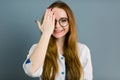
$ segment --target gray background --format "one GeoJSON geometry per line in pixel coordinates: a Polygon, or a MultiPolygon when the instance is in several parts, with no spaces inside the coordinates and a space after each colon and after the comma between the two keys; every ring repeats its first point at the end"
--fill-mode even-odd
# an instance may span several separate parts
{"type": "MultiPolygon", "coordinates": [[[[79,41],[86,44],[90,49],[91,50],[91,54],[93,66],[94,74],[94,80],[120,80],[120,57],[120,35],[119,37],[120,31],[120,0],[64,0],[72,9],[76,18],[79,41]]],[[[39,40],[40,35],[40,31],[39,31],[37,26],[34,21],[38,18],[40,20],[43,14],[43,13],[49,4],[56,0],[0,0],[0,80],[37,80],[37,78],[31,78],[27,76],[24,72],[22,68],[22,64],[24,61],[28,52],[30,47],[39,40]]]]}

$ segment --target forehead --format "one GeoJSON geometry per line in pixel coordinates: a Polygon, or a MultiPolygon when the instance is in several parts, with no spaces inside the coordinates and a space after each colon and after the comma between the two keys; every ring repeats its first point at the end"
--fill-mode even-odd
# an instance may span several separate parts
{"type": "Polygon", "coordinates": [[[59,8],[53,8],[52,10],[57,20],[58,19],[59,19],[63,17],[67,18],[67,14],[66,13],[63,9],[59,8]]]}

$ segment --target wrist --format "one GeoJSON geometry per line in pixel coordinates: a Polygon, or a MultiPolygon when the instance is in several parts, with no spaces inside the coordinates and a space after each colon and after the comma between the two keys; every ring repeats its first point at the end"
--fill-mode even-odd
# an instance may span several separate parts
{"type": "Polygon", "coordinates": [[[42,33],[42,36],[49,37],[51,37],[52,34],[46,33],[42,33]]]}

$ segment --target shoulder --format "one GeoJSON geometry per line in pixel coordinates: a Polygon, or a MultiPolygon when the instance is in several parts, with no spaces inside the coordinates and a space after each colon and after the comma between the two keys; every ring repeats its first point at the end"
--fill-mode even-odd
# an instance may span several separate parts
{"type": "Polygon", "coordinates": [[[34,47],[36,47],[38,43],[33,43],[35,44],[32,44],[31,48],[34,47]]]}
{"type": "Polygon", "coordinates": [[[38,43],[36,43],[32,45],[30,49],[30,50],[34,50],[36,47],[38,43]]]}
{"type": "Polygon", "coordinates": [[[86,54],[89,52],[90,52],[90,50],[87,45],[79,42],[77,44],[78,49],[78,53],[79,55],[86,54]]]}
{"type": "Polygon", "coordinates": [[[83,66],[84,67],[91,55],[90,52],[90,50],[87,45],[86,45],[82,43],[78,42],[77,44],[78,48],[78,55],[81,62],[83,66]]]}
{"type": "Polygon", "coordinates": [[[88,79],[87,80],[89,79],[92,80],[93,76],[92,66],[91,55],[90,50],[87,45],[80,43],[78,43],[78,54],[81,64],[83,68],[84,74],[84,79],[88,79]]]}
{"type": "Polygon", "coordinates": [[[34,44],[30,47],[28,56],[30,56],[36,47],[37,45],[37,43],[34,44]]]}

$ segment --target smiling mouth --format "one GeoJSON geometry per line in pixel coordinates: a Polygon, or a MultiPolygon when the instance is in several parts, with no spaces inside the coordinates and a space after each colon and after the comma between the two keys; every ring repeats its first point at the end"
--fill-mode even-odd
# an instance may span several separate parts
{"type": "Polygon", "coordinates": [[[55,33],[60,33],[64,30],[54,30],[55,33]]]}

